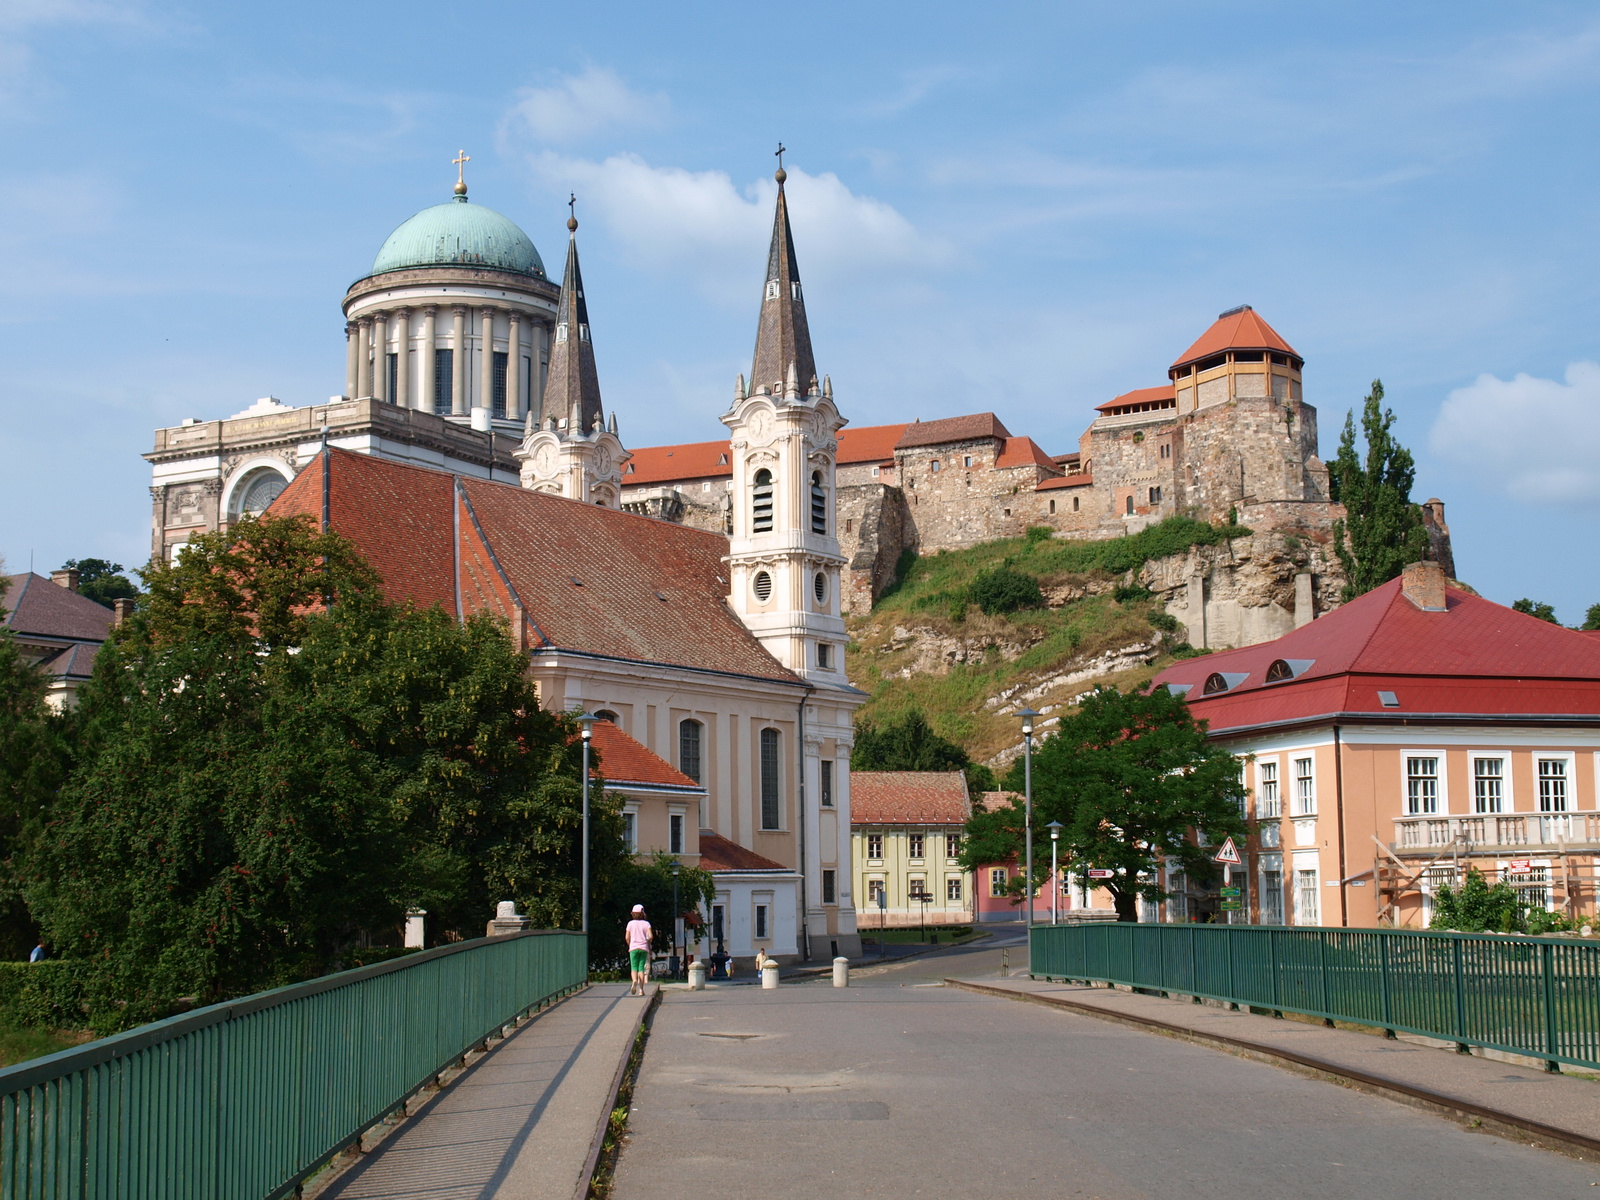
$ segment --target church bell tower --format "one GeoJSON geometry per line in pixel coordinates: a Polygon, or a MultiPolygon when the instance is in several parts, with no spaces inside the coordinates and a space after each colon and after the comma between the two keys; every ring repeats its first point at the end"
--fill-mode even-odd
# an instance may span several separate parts
{"type": "Polygon", "coordinates": [[[784,189],[786,172],[779,166],[776,211],[751,378],[738,377],[732,408],[721,418],[731,431],[733,485],[729,604],[751,631],[781,663],[803,677],[836,685],[844,684],[845,627],[840,612],[841,557],[837,540],[835,468],[838,430],[846,423],[835,406],[828,379],[818,385],[784,189]]]}

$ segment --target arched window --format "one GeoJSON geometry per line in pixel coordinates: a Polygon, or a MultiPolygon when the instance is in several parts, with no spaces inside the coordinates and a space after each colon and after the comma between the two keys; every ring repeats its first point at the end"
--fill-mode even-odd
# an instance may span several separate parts
{"type": "Polygon", "coordinates": [[[822,482],[822,472],[813,472],[811,479],[811,522],[812,532],[818,534],[827,534],[827,510],[826,495],[822,482]]]}
{"type": "Polygon", "coordinates": [[[698,720],[686,719],[679,723],[679,770],[697,783],[702,782],[701,754],[703,726],[698,720]]]}
{"type": "Polygon", "coordinates": [[[764,468],[757,471],[754,477],[752,497],[752,532],[770,532],[773,527],[773,477],[770,471],[764,468]]]}
{"type": "Polygon", "coordinates": [[[619,725],[618,713],[605,709],[601,709],[594,712],[597,719],[608,722],[614,725],[619,725]]]}
{"type": "Polygon", "coordinates": [[[1126,499],[1126,515],[1134,515],[1134,499],[1132,495],[1129,495],[1126,499]]]}
{"type": "Polygon", "coordinates": [[[1056,503],[1055,499],[1050,499],[1048,509],[1050,514],[1055,514],[1056,510],[1056,503]]]}
{"type": "Polygon", "coordinates": [[[230,520],[246,515],[258,515],[265,511],[268,507],[287,486],[288,480],[278,471],[270,467],[262,467],[251,471],[233,490],[229,516],[230,520]]]}
{"type": "Polygon", "coordinates": [[[761,828],[765,830],[775,830],[781,828],[780,781],[780,735],[778,730],[769,728],[761,730],[759,739],[760,749],[761,828]]]}

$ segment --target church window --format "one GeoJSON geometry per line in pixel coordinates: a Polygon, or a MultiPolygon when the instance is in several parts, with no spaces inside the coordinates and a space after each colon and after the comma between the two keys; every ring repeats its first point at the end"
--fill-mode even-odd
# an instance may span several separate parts
{"type": "Polygon", "coordinates": [[[669,853],[681,855],[684,851],[684,816],[680,812],[669,815],[669,853]]]}
{"type": "Polygon", "coordinates": [[[1073,499],[1073,511],[1079,511],[1080,507],[1080,498],[1075,496],[1073,499]]]}
{"type": "Polygon", "coordinates": [[[818,643],[817,648],[817,665],[819,669],[831,669],[831,654],[832,646],[826,643],[818,643]]]}
{"type": "Polygon", "coordinates": [[[766,830],[780,829],[780,736],[778,730],[768,728],[760,731],[760,768],[761,820],[762,828],[766,830]]]}
{"type": "Polygon", "coordinates": [[[827,534],[827,504],[826,493],[823,486],[821,472],[814,472],[811,479],[811,520],[812,532],[818,534],[827,534]]]}
{"type": "Polygon", "coordinates": [[[822,903],[827,904],[836,904],[836,871],[832,869],[824,869],[822,873],[822,903]]]}
{"type": "Polygon", "coordinates": [[[764,570],[757,573],[752,582],[752,589],[757,601],[764,604],[770,599],[773,589],[773,583],[770,574],[764,570]]]}
{"type": "Polygon", "coordinates": [[[491,407],[492,416],[504,419],[507,415],[507,384],[508,354],[504,352],[493,352],[491,363],[492,372],[491,407]]]}
{"type": "Polygon", "coordinates": [[[229,516],[229,520],[235,520],[244,515],[260,515],[285,488],[288,482],[282,474],[268,466],[251,472],[234,490],[229,516]]]}
{"type": "Polygon", "coordinates": [[[697,783],[702,782],[701,754],[703,726],[698,720],[686,719],[679,724],[679,770],[697,783]]]}
{"type": "Polygon", "coordinates": [[[1055,514],[1056,510],[1056,501],[1052,498],[1048,503],[1048,510],[1051,515],[1055,514]]]}
{"type": "Polygon", "coordinates": [[[813,591],[816,600],[819,604],[826,601],[828,593],[828,582],[825,573],[817,572],[814,576],[813,591]]]}
{"type": "Polygon", "coordinates": [[[519,412],[526,414],[531,407],[531,361],[529,357],[522,355],[519,379],[519,412]]]}
{"type": "Polygon", "coordinates": [[[833,807],[834,762],[830,760],[820,760],[819,765],[819,800],[821,807],[833,807]]]}
{"type": "Polygon", "coordinates": [[[434,350],[434,387],[433,403],[435,413],[448,414],[453,410],[453,350],[447,348],[434,350]]]}
{"type": "Polygon", "coordinates": [[[395,403],[398,391],[399,354],[390,353],[385,356],[386,360],[386,385],[385,400],[391,404],[395,403]]]}
{"type": "Polygon", "coordinates": [[[771,471],[764,468],[755,473],[752,497],[752,532],[770,532],[773,527],[773,479],[771,471]]]}

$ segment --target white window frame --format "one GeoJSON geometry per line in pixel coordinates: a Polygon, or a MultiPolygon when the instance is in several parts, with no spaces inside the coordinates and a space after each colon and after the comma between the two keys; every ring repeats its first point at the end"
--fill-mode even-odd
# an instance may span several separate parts
{"type": "Polygon", "coordinates": [[[1402,814],[1407,817],[1444,816],[1451,812],[1448,796],[1447,777],[1448,762],[1446,752],[1441,749],[1402,749],[1400,758],[1402,814]],[[1437,790],[1435,811],[1430,812],[1421,810],[1413,811],[1410,807],[1410,762],[1412,758],[1434,759],[1436,763],[1435,781],[1437,790]]]}
{"type": "Polygon", "coordinates": [[[624,817],[624,839],[629,854],[637,854],[639,850],[638,846],[639,818],[639,804],[630,802],[624,805],[623,813],[624,817]],[[631,831],[631,839],[628,837],[631,831]]]}
{"type": "Polygon", "coordinates": [[[1534,812],[1545,815],[1581,811],[1581,807],[1577,802],[1577,780],[1575,766],[1575,753],[1571,751],[1534,750],[1531,756],[1531,768],[1533,784],[1533,794],[1531,798],[1534,812]],[[1563,761],[1565,765],[1565,808],[1545,810],[1543,800],[1539,767],[1540,761],[1563,761]]]}
{"type": "Polygon", "coordinates": [[[907,856],[909,861],[916,862],[923,862],[926,858],[926,849],[928,834],[924,831],[907,831],[907,856]]]}
{"type": "Polygon", "coordinates": [[[1485,750],[1469,749],[1466,755],[1471,788],[1468,800],[1470,814],[1476,816],[1496,816],[1516,812],[1513,783],[1513,757],[1510,751],[1497,749],[1485,750]],[[1487,759],[1497,759],[1502,763],[1500,781],[1501,786],[1500,809],[1496,811],[1478,810],[1477,783],[1478,779],[1477,768],[1478,761],[1487,759]]]}
{"type": "Polygon", "coordinates": [[[668,818],[668,854],[687,854],[688,832],[687,807],[682,805],[669,805],[668,818]],[[672,848],[672,824],[674,816],[679,819],[680,846],[676,849],[672,848]]]}
{"type": "Polygon", "coordinates": [[[866,841],[866,856],[868,861],[881,862],[884,857],[884,833],[867,833],[862,835],[866,841]],[[875,840],[877,844],[877,854],[873,853],[873,844],[875,840]]]}
{"type": "Polygon", "coordinates": [[[1290,759],[1294,789],[1293,799],[1294,805],[1293,817],[1314,817],[1318,814],[1316,756],[1312,750],[1301,753],[1291,752],[1290,759]],[[1309,807],[1302,807],[1300,791],[1301,778],[1309,779],[1309,807]],[[1310,775],[1303,777],[1299,773],[1299,764],[1303,761],[1310,762],[1310,775]]]}
{"type": "Polygon", "coordinates": [[[1286,906],[1291,900],[1295,927],[1319,927],[1323,924],[1322,915],[1322,882],[1320,870],[1320,860],[1309,856],[1301,857],[1297,855],[1291,863],[1291,888],[1286,888],[1286,906]],[[1303,913],[1303,896],[1314,896],[1315,913],[1303,913]],[[1301,877],[1304,873],[1312,876],[1310,887],[1303,886],[1301,877]]]}
{"type": "Polygon", "coordinates": [[[962,894],[963,886],[963,880],[961,875],[950,875],[945,877],[946,893],[946,903],[961,903],[964,899],[962,894]]]}
{"type": "Polygon", "coordinates": [[[989,898],[1002,898],[1008,894],[1006,890],[1010,877],[1008,867],[994,867],[989,869],[989,898]],[[995,890],[998,882],[999,890],[995,890]]]}
{"type": "Polygon", "coordinates": [[[1282,784],[1283,780],[1282,755],[1274,755],[1257,756],[1255,764],[1256,785],[1254,795],[1255,815],[1258,820],[1279,820],[1283,814],[1283,799],[1282,784]],[[1273,811],[1263,811],[1263,799],[1270,783],[1272,791],[1272,801],[1273,811]],[[1263,766],[1271,768],[1272,779],[1264,779],[1262,770],[1263,766]]]}

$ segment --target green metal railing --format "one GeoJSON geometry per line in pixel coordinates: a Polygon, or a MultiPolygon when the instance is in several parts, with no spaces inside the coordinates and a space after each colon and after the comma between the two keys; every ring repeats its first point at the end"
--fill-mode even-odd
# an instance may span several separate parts
{"type": "Polygon", "coordinates": [[[265,1200],[293,1193],[298,1184],[467,1052],[525,1013],[580,986],[586,978],[586,937],[558,930],[468,941],[198,1010],[0,1071],[0,1198],[7,1200],[265,1200]]]}
{"type": "Polygon", "coordinates": [[[1559,938],[1366,929],[1328,929],[1216,925],[1107,923],[1094,925],[1034,926],[1030,941],[1030,972],[1034,977],[1108,982],[1401,1031],[1591,1068],[1600,1068],[1600,943],[1559,938]]]}

